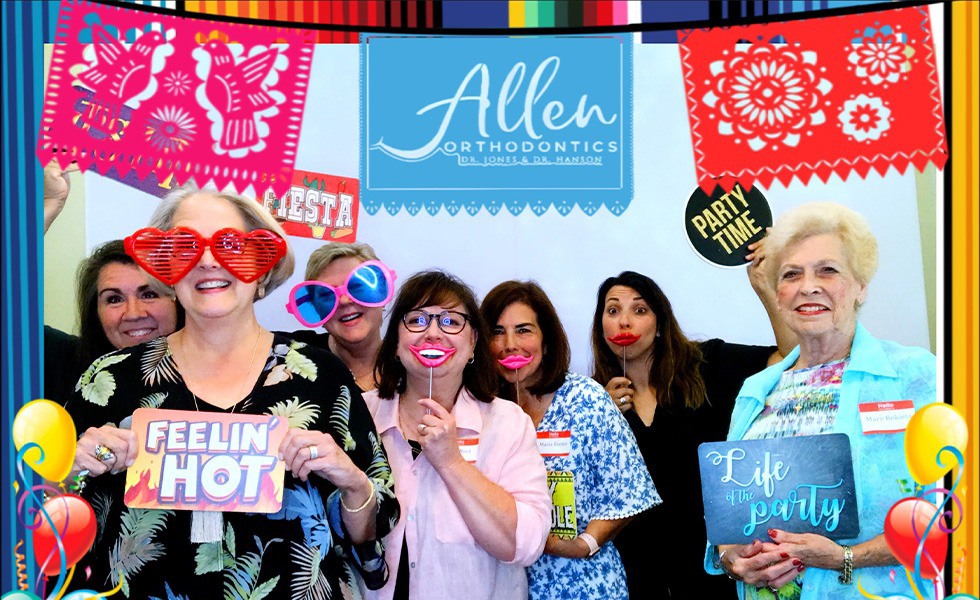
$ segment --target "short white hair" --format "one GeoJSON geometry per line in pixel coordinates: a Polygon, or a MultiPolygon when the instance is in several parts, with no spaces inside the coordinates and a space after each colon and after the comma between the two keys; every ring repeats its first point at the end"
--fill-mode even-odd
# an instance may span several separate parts
{"type": "Polygon", "coordinates": [[[867,286],[878,268],[878,243],[863,216],[850,208],[834,202],[813,202],[798,206],[781,215],[775,222],[766,239],[765,247],[768,266],[767,276],[771,287],[775,290],[778,284],[778,271],[787,248],[810,237],[826,234],[836,235],[841,241],[849,268],[857,281],[867,286]]]}

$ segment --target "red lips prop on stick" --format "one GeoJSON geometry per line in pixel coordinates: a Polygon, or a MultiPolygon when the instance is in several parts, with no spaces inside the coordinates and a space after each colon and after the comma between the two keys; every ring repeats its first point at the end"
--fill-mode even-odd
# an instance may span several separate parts
{"type": "MultiPolygon", "coordinates": [[[[532,356],[525,356],[517,354],[512,354],[498,360],[498,363],[510,370],[517,371],[532,362],[534,357],[532,356]]],[[[515,401],[519,401],[519,392],[520,376],[515,380],[516,394],[515,401]]]]}
{"type": "Polygon", "coordinates": [[[190,272],[199,261],[206,247],[210,247],[212,254],[220,265],[235,277],[245,283],[253,282],[266,273],[286,254],[286,242],[272,231],[259,229],[247,233],[233,228],[220,229],[207,240],[197,232],[188,228],[178,227],[167,232],[154,228],[142,228],[124,240],[125,250],[138,264],[152,276],[168,285],[174,285],[190,272]]]}
{"type": "Polygon", "coordinates": [[[626,377],[626,347],[633,344],[640,339],[640,336],[634,333],[626,332],[621,332],[615,336],[607,337],[607,341],[623,347],[623,376],[626,377]]]}

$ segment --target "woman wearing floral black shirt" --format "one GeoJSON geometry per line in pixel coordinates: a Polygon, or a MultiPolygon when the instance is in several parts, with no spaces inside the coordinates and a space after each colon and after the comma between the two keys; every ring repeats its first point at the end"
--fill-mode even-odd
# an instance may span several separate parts
{"type": "MultiPolygon", "coordinates": [[[[90,577],[74,577],[76,587],[108,589],[123,581],[123,593],[130,598],[357,598],[356,569],[369,587],[380,587],[387,578],[380,541],[399,516],[389,467],[369,414],[349,372],[330,354],[266,331],[256,320],[252,303],[288,278],[293,266],[289,252],[271,267],[253,259],[253,239],[229,243],[220,231],[226,228],[252,233],[263,228],[281,235],[281,230],[254,201],[215,192],[183,188],[163,201],[150,223],[164,232],[180,226],[196,233],[201,256],[174,287],[187,315],[186,326],[172,335],[98,358],[83,375],[68,406],[80,433],[72,475],[89,471],[85,495],[95,511],[99,527],[94,547],[78,565],[78,574],[91,569],[90,577]],[[124,504],[125,472],[138,453],[135,435],[125,427],[133,410],[141,407],[279,416],[290,424],[279,453],[287,469],[281,511],[272,514],[226,513],[128,508],[124,504]]],[[[182,258],[178,243],[144,234],[156,247],[142,256],[151,274],[167,278],[166,269],[182,258]],[[174,257],[170,264],[160,256],[174,257]]]]}

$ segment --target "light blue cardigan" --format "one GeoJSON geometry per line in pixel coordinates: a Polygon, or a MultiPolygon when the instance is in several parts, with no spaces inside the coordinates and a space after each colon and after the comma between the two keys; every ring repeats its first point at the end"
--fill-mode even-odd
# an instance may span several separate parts
{"type": "MultiPolygon", "coordinates": [[[[903,433],[866,435],[862,433],[858,407],[860,403],[912,399],[916,409],[936,401],[936,357],[922,348],[904,346],[888,341],[878,341],[858,322],[851,350],[850,359],[843,373],[838,412],[831,432],[848,434],[850,440],[861,534],[854,539],[838,541],[843,544],[855,545],[882,534],[886,513],[896,501],[913,494],[903,492],[899,480],[907,480],[909,487],[915,486],[905,461],[903,433]]],[[[854,583],[847,585],[839,584],[837,571],[813,568],[806,568],[801,600],[836,600],[848,598],[863,598],[856,588],[858,580],[867,592],[884,596],[900,593],[915,598],[902,565],[854,569],[854,583]],[[891,582],[889,574],[894,568],[895,582],[891,582]]],[[[764,407],[766,398],[779,381],[782,373],[793,365],[799,355],[799,346],[782,361],[747,379],[740,390],[733,412],[727,440],[741,440],[764,407]]],[[[717,555],[714,546],[708,545],[704,568],[711,574],[724,574],[713,564],[717,555]]],[[[739,598],[745,598],[744,583],[738,582],[739,598]]],[[[932,585],[922,591],[927,598],[933,595],[932,585]]]]}

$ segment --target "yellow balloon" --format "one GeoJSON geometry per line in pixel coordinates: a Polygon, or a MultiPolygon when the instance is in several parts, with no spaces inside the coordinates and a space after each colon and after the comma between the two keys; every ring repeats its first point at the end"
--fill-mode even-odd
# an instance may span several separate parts
{"type": "Polygon", "coordinates": [[[925,485],[933,483],[942,478],[956,463],[955,458],[948,451],[939,456],[940,449],[947,446],[956,447],[964,456],[968,438],[968,429],[964,418],[953,406],[942,403],[932,403],[918,410],[914,413],[906,428],[905,447],[906,460],[912,476],[918,483],[925,485]]]}
{"type": "Polygon", "coordinates": [[[62,481],[68,476],[74,459],[76,444],[76,432],[73,420],[61,405],[46,399],[39,399],[27,403],[18,412],[13,422],[12,435],[15,447],[18,451],[25,445],[32,442],[39,444],[45,456],[41,462],[41,452],[36,448],[29,449],[24,456],[25,462],[44,478],[50,481],[62,481]]]}

